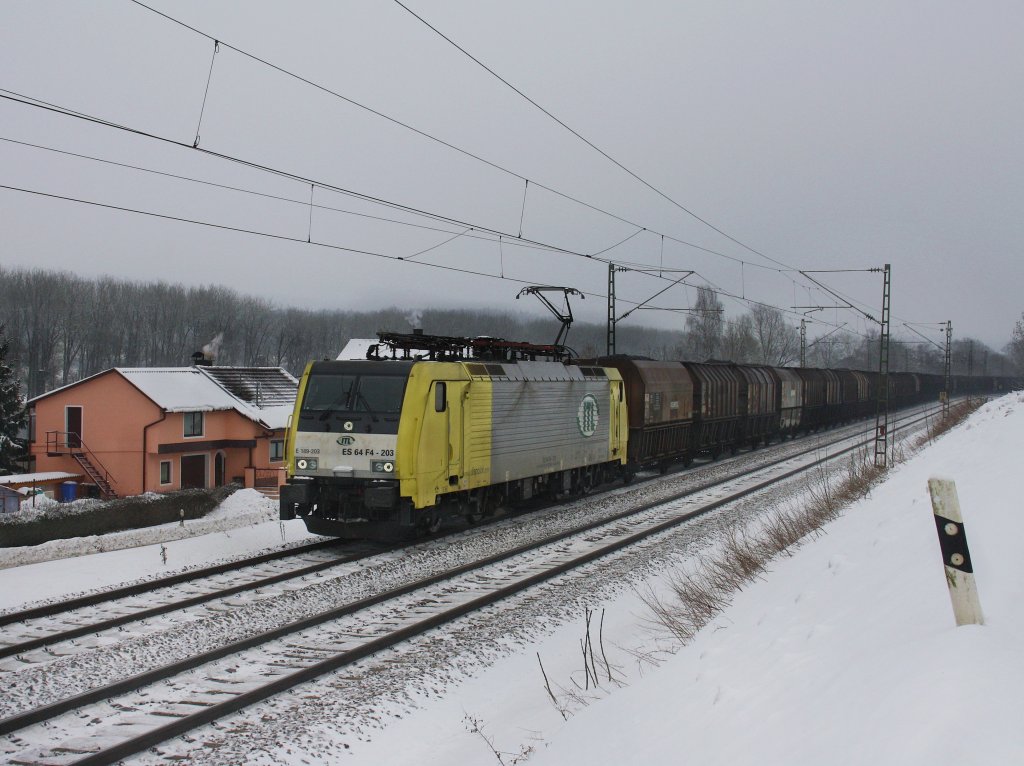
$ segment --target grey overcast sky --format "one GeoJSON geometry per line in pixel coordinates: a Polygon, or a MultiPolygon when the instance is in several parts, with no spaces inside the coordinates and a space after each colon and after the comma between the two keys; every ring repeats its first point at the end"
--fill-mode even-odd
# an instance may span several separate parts
{"type": "MultiPolygon", "coordinates": [[[[608,259],[670,270],[659,276],[636,272],[618,275],[619,314],[665,287],[677,268],[697,272],[686,282],[782,307],[835,305],[837,301],[791,270],[863,269],[891,263],[893,334],[908,338],[907,321],[938,342],[938,322],[953,320],[955,337],[970,335],[1001,349],[1024,308],[1021,205],[1024,174],[1024,3],[923,1],[535,0],[407,0],[406,5],[602,150],[727,237],[647,188],[525,101],[393,1],[146,0],[148,5],[224,43],[214,57],[212,40],[127,0],[3,0],[0,9],[0,103],[0,185],[274,235],[243,233],[0,189],[1,264],[137,279],[224,285],[288,306],[352,309],[450,306],[543,311],[513,298],[523,284],[567,284],[588,294],[573,306],[578,319],[604,322],[608,259]],[[480,162],[235,51],[240,49],[492,163],[480,162]],[[170,140],[125,132],[13,101],[24,96],[170,140]],[[72,156],[69,152],[209,182],[200,183],[72,156]],[[226,160],[218,154],[287,172],[315,185],[226,160]],[[437,214],[447,222],[372,202],[365,196],[437,214]],[[523,246],[522,238],[562,250],[523,246]]],[[[879,273],[816,274],[835,291],[878,317],[883,286],[879,273]]],[[[871,325],[857,312],[832,309],[811,313],[810,338],[841,324],[862,333],[871,325]]],[[[691,306],[696,291],[678,285],[653,302],[668,309],[691,306]]],[[[682,314],[647,310],[625,321],[679,328],[682,314]]],[[[747,308],[741,300],[722,297],[731,317],[747,308]]]]}

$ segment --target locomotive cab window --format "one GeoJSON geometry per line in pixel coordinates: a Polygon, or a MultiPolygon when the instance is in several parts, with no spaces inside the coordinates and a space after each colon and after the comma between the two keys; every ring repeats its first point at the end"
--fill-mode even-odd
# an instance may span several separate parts
{"type": "Polygon", "coordinates": [[[367,412],[392,414],[400,412],[406,383],[406,378],[394,376],[369,376],[365,375],[360,377],[357,393],[357,411],[362,411],[364,407],[367,412]]]}
{"type": "Polygon", "coordinates": [[[360,413],[393,414],[400,412],[406,382],[406,378],[398,376],[374,375],[321,374],[310,377],[303,405],[303,411],[326,414],[335,413],[360,413]]]}
{"type": "Polygon", "coordinates": [[[435,412],[444,412],[446,409],[446,382],[438,381],[435,385],[435,412]]]}
{"type": "Polygon", "coordinates": [[[357,378],[353,375],[318,374],[310,377],[307,387],[303,404],[303,410],[319,412],[340,411],[350,411],[350,405],[357,378]]]}
{"type": "Polygon", "coordinates": [[[317,362],[309,371],[299,412],[298,430],[328,432],[355,431],[361,433],[397,433],[398,422],[412,363],[393,362],[351,361],[317,362]]]}

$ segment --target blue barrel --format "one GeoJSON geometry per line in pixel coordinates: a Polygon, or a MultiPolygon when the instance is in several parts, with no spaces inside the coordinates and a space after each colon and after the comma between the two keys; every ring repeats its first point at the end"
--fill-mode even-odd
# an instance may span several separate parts
{"type": "Polygon", "coordinates": [[[73,481],[67,481],[59,484],[59,502],[70,502],[77,499],[77,483],[73,481]]]}

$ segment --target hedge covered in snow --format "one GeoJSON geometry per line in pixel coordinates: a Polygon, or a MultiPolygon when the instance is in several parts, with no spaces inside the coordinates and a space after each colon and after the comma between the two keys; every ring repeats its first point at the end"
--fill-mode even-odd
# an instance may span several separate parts
{"type": "Polygon", "coordinates": [[[214,509],[240,487],[234,483],[215,489],[192,489],[166,494],[152,493],[107,501],[87,499],[66,503],[45,502],[32,509],[29,501],[23,504],[21,513],[0,515],[0,547],[12,547],[36,545],[50,540],[83,537],[164,524],[184,519],[191,520],[201,518],[214,509]]]}

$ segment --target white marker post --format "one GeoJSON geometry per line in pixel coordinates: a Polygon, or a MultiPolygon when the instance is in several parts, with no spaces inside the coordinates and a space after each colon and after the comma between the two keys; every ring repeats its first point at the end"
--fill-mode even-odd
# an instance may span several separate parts
{"type": "Polygon", "coordinates": [[[984,620],[976,587],[975,580],[955,484],[952,480],[930,478],[928,483],[951,601],[957,625],[983,624],[984,620]]]}

